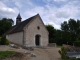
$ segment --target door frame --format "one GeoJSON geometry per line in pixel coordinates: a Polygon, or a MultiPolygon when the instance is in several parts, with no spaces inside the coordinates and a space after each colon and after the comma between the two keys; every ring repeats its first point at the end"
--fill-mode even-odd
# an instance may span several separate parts
{"type": "Polygon", "coordinates": [[[41,35],[37,34],[35,36],[35,44],[36,46],[40,46],[41,44],[41,35]],[[37,41],[37,39],[38,39],[38,40],[37,41]]]}

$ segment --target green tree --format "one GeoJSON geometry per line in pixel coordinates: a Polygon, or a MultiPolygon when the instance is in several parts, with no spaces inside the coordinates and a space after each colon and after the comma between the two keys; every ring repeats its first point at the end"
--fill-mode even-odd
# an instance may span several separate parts
{"type": "Polygon", "coordinates": [[[57,45],[62,45],[63,41],[62,40],[62,31],[60,30],[55,30],[57,31],[53,34],[55,35],[54,40],[56,44],[57,42],[57,45]]]}
{"type": "Polygon", "coordinates": [[[49,43],[54,43],[55,42],[54,39],[55,35],[53,34],[55,34],[55,30],[53,26],[51,25],[46,25],[46,27],[49,32],[49,43]]]}
{"type": "Polygon", "coordinates": [[[63,21],[65,22],[61,23],[61,30],[65,32],[68,32],[69,31],[69,27],[67,21],[63,21]]]}
{"type": "Polygon", "coordinates": [[[11,28],[14,22],[12,19],[10,19],[4,18],[0,20],[0,36],[5,33],[5,32],[11,28]]]}
{"type": "Polygon", "coordinates": [[[80,21],[78,19],[77,21],[73,19],[69,19],[68,23],[67,21],[65,21],[62,23],[61,24],[61,29],[63,32],[63,36],[62,34],[63,41],[68,42],[72,42],[73,43],[76,39],[80,33],[80,21]]]}

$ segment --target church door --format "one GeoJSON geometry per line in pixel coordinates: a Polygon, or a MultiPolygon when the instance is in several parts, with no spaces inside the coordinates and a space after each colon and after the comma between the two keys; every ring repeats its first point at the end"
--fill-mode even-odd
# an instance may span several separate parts
{"type": "Polygon", "coordinates": [[[36,46],[39,46],[40,44],[40,35],[36,35],[35,38],[35,42],[36,46]]]}

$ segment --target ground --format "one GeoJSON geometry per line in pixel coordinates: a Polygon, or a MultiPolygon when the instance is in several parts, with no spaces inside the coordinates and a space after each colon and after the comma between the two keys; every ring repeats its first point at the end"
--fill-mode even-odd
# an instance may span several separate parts
{"type": "Polygon", "coordinates": [[[60,48],[57,48],[57,47],[34,48],[34,51],[25,50],[25,49],[19,48],[19,49],[11,48],[10,46],[0,46],[0,51],[5,51],[5,50],[13,50],[13,51],[19,52],[19,53],[17,53],[18,54],[11,57],[9,57],[2,60],[16,60],[17,59],[17,60],[21,60],[22,59],[22,60],[60,60],[60,55],[59,55],[58,50],[60,50],[60,48]],[[36,57],[31,57],[31,53],[33,53],[36,54],[36,57]],[[27,54],[24,53],[27,52],[27,54]],[[18,57],[17,55],[19,55],[18,57]],[[20,56],[22,56],[20,57],[20,56]],[[14,57],[15,56],[15,57],[14,57]]]}

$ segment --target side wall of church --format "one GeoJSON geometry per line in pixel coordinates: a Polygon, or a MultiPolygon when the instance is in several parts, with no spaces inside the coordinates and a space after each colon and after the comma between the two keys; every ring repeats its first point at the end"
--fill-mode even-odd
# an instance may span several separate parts
{"type": "Polygon", "coordinates": [[[6,38],[12,43],[18,44],[19,45],[23,45],[23,32],[17,32],[19,33],[15,33],[6,35],[6,38]]]}

